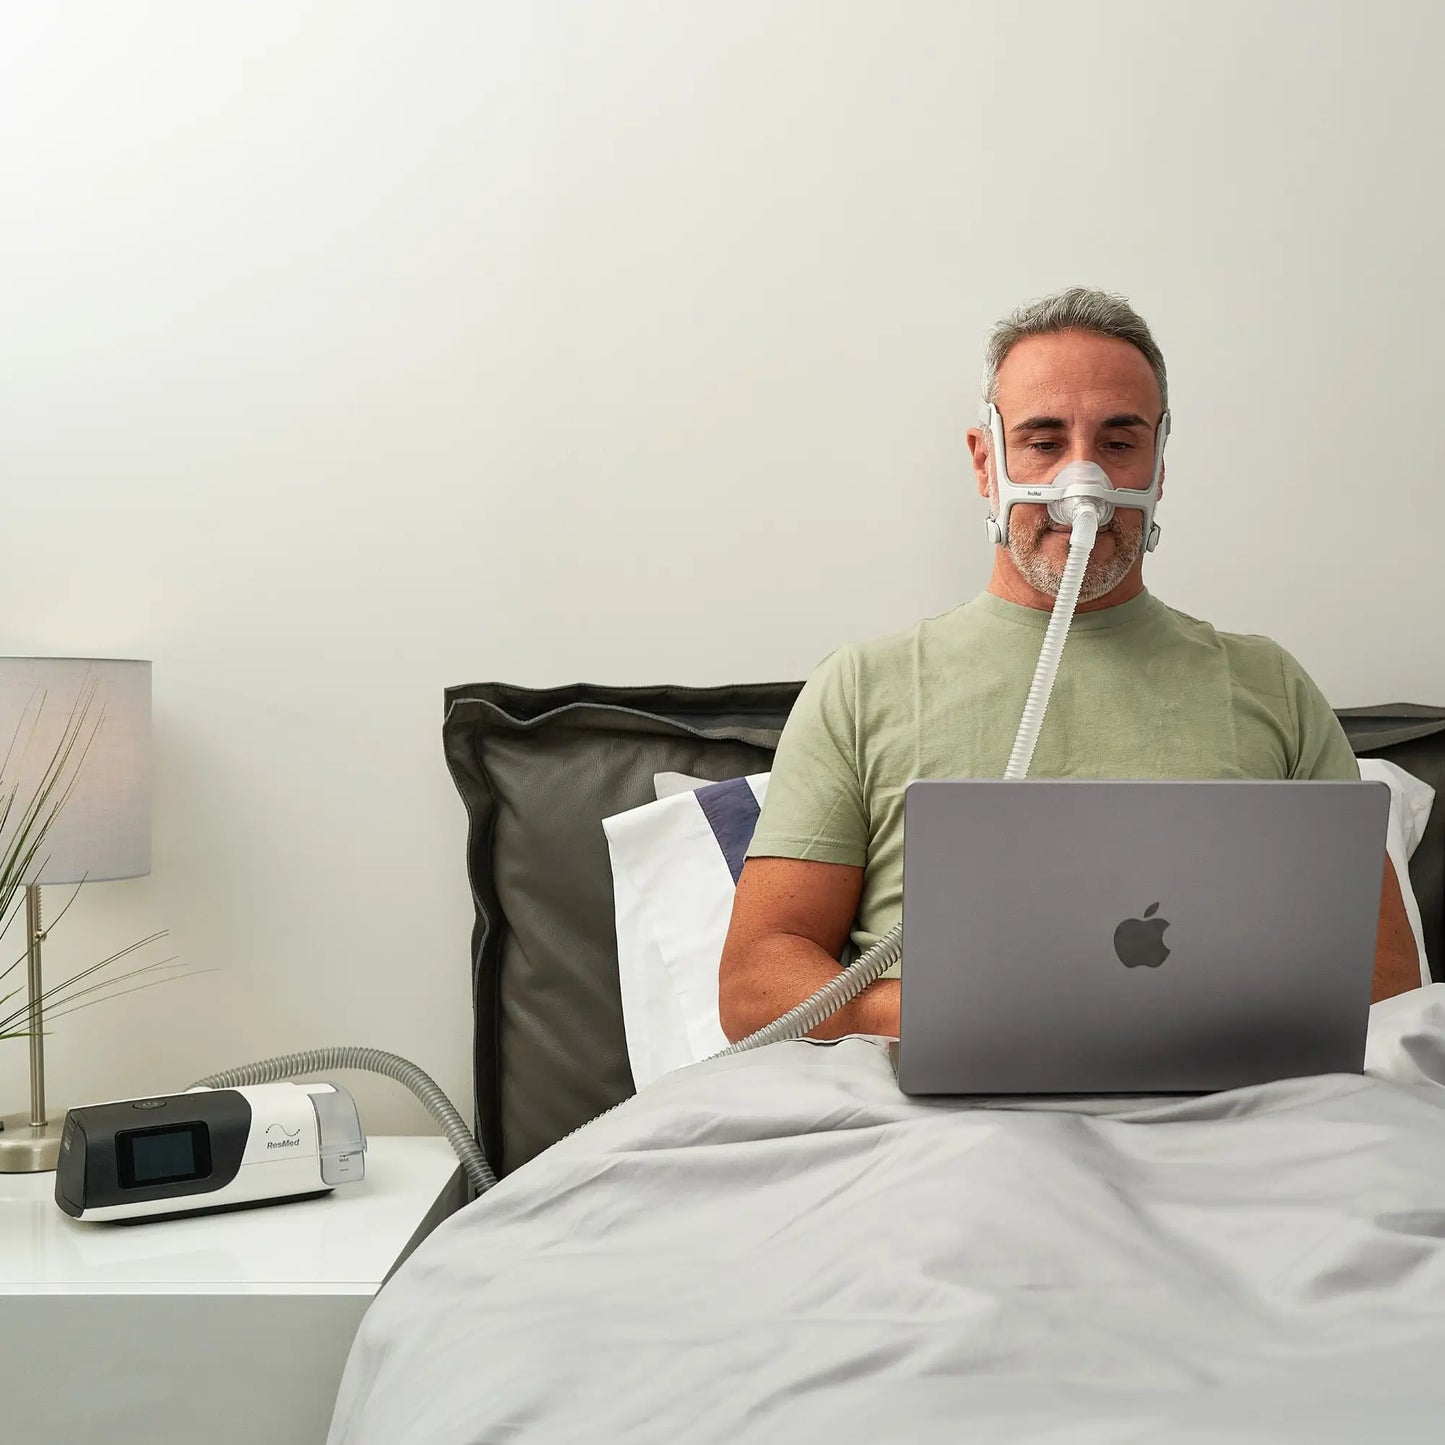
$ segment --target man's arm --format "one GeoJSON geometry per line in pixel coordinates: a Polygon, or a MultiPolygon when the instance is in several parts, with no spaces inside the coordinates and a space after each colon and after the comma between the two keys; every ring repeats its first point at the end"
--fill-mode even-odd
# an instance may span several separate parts
{"type": "MultiPolygon", "coordinates": [[[[843,865],[765,857],[748,860],[741,876],[719,970],[719,1015],[724,1032],[733,1042],[775,1020],[838,975],[837,959],[847,939],[861,893],[863,869],[843,865]]],[[[1393,862],[1385,859],[1372,996],[1374,1003],[1421,986],[1418,957],[1393,862]]],[[[813,1031],[813,1038],[834,1038],[853,1033],[898,1036],[900,995],[899,981],[883,978],[813,1031]]]]}
{"type": "MultiPolygon", "coordinates": [[[[719,969],[719,1016],[724,1033],[734,1042],[780,1017],[838,975],[838,960],[852,928],[862,887],[864,869],[847,865],[764,856],[748,859],[740,878],[719,969]]],[[[852,1032],[898,1036],[900,981],[883,978],[810,1033],[814,1038],[836,1038],[852,1032]]]]}
{"type": "Polygon", "coordinates": [[[1372,1003],[1420,987],[1420,966],[1415,941],[1405,909],[1399,880],[1392,860],[1386,857],[1384,869],[1372,993],[1372,1003]]]}
{"type": "MultiPolygon", "coordinates": [[[[1280,648],[1282,674],[1291,712],[1297,721],[1298,733],[1290,776],[1308,780],[1351,780],[1360,778],[1358,762],[1339,719],[1315,683],[1289,653],[1280,648]]],[[[1371,1002],[1375,1002],[1420,987],[1419,961],[1393,862],[1387,856],[1384,863],[1371,1002]]]]}

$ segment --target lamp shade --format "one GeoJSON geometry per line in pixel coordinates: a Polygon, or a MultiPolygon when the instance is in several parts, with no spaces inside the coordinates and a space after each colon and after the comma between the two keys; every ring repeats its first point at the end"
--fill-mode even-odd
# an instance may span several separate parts
{"type": "Polygon", "coordinates": [[[15,802],[0,840],[7,854],[20,817],[35,795],[69,729],[79,734],[70,765],[62,772],[62,787],[73,775],[75,784],[39,849],[25,883],[51,884],[128,878],[148,874],[151,866],[151,662],[138,660],[0,657],[0,756],[5,794],[16,787],[15,802]]]}

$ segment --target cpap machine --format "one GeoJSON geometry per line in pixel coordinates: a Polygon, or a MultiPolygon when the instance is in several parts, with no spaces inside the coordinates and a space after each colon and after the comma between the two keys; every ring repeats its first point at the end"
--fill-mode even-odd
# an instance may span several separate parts
{"type": "Polygon", "coordinates": [[[364,1179],[366,1142],[352,1095],[334,1083],[290,1083],[290,1075],[356,1068],[388,1076],[407,1086],[427,1109],[453,1147],[477,1195],[497,1182],[471,1131],[439,1086],[418,1066],[394,1054],[369,1048],[333,1047],[282,1056],[207,1076],[186,1092],[104,1103],[68,1110],[62,1132],[54,1195],[57,1206],[76,1220],[128,1222],[213,1212],[315,1196],[364,1179]]]}
{"type": "Polygon", "coordinates": [[[208,1212],[315,1195],[364,1177],[365,1141],[352,1095],[333,1084],[280,1082],[227,1089],[195,1089],[182,1093],[75,1108],[68,1112],[62,1133],[55,1191],[56,1203],[75,1219],[102,1221],[208,1212]]]}

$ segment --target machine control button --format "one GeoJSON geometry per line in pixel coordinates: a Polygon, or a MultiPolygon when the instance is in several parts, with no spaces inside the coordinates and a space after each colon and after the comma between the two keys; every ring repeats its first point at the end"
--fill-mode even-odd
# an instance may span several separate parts
{"type": "Polygon", "coordinates": [[[164,1099],[147,1099],[133,1102],[132,1107],[138,1110],[147,1110],[167,1107],[168,1100],[164,1099]]]}

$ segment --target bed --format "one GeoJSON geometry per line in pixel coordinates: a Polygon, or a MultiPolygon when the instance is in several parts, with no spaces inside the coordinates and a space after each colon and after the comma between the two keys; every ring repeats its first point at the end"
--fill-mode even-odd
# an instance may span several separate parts
{"type": "MultiPolygon", "coordinates": [[[[649,803],[660,773],[723,780],[765,772],[797,683],[707,689],[472,686],[448,690],[443,742],[469,817],[467,870],[477,910],[472,942],[477,1132],[501,1182],[429,1236],[375,1300],[348,1359],[330,1436],[333,1445],[446,1445],[462,1441],[1071,1440],[1436,1441],[1445,1430],[1445,983],[1375,1006],[1365,1074],[1297,1080],[1186,1101],[1064,1101],[1009,1108],[904,1098],[878,1041],[801,1042],[670,1070],[635,1094],[620,996],[613,889],[602,819],[649,803]]],[[[1401,703],[1340,713],[1356,750],[1445,792],[1445,710],[1401,703]]],[[[1445,805],[1431,812],[1407,862],[1426,955],[1445,958],[1445,805]]]]}

